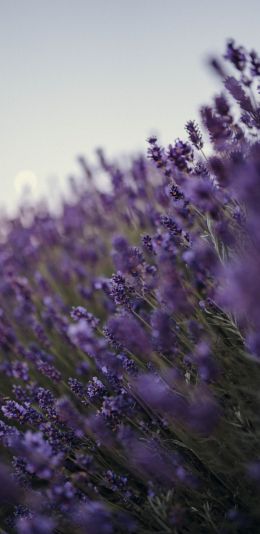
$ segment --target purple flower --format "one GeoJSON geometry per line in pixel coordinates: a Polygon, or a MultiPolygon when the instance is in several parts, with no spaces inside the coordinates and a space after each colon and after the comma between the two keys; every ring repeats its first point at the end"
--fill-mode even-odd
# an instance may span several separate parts
{"type": "Polygon", "coordinates": [[[82,418],[76,409],[71,402],[67,397],[63,397],[58,399],[55,405],[56,410],[58,418],[61,422],[66,424],[74,433],[75,431],[75,435],[80,438],[83,436],[83,432],[82,428],[83,426],[83,422],[82,418]]]}
{"type": "Polygon", "coordinates": [[[154,251],[152,243],[152,238],[148,235],[146,235],[142,237],[142,243],[144,248],[146,252],[150,253],[154,253],[154,251]]]}
{"type": "Polygon", "coordinates": [[[155,348],[159,351],[166,352],[173,352],[176,340],[173,330],[174,326],[168,313],[160,310],[155,310],[151,317],[152,337],[155,348]]]}
{"type": "Polygon", "coordinates": [[[53,394],[50,390],[41,387],[37,387],[35,391],[35,396],[41,410],[51,418],[55,418],[56,416],[55,407],[54,409],[55,398],[53,394]]]}
{"type": "MultiPolygon", "coordinates": [[[[243,259],[239,260],[237,259],[224,266],[220,273],[221,278],[223,282],[218,292],[218,299],[222,306],[235,313],[242,323],[249,319],[254,328],[258,328],[260,324],[259,306],[260,290],[260,285],[257,273],[260,265],[258,255],[254,256],[253,253],[251,256],[245,255],[243,259]]],[[[248,336],[248,344],[254,351],[257,346],[257,336],[250,333],[248,336]]]]}
{"type": "Polygon", "coordinates": [[[101,502],[96,501],[88,501],[79,506],[74,515],[74,520],[80,527],[83,533],[88,534],[112,534],[114,530],[113,528],[111,514],[101,502]]]}
{"type": "Polygon", "coordinates": [[[28,406],[24,406],[14,401],[8,400],[1,408],[2,412],[7,419],[15,419],[16,421],[21,423],[25,421],[28,413],[28,406]]]}
{"type": "Polygon", "coordinates": [[[203,381],[208,382],[214,380],[218,377],[219,371],[218,367],[215,361],[209,346],[207,342],[201,341],[196,347],[194,358],[194,362],[198,365],[198,371],[200,376],[203,381]]]}
{"type": "Polygon", "coordinates": [[[260,76],[260,59],[256,51],[252,50],[250,53],[250,63],[251,61],[250,70],[251,74],[256,77],[260,76]]]}
{"type": "Polygon", "coordinates": [[[188,121],[186,124],[186,129],[188,133],[190,142],[200,151],[203,147],[203,142],[202,135],[197,124],[193,121],[188,121]]]}
{"type": "Polygon", "coordinates": [[[172,313],[177,312],[186,314],[191,309],[188,300],[188,295],[184,290],[180,276],[177,268],[175,260],[168,251],[161,254],[159,258],[159,280],[158,287],[156,291],[157,298],[161,306],[163,306],[167,313],[172,313]]]}
{"type": "Polygon", "coordinates": [[[73,378],[69,378],[68,380],[68,384],[73,393],[79,398],[82,403],[82,404],[87,405],[88,403],[88,394],[87,387],[81,383],[78,379],[73,378]]]}
{"type": "Polygon", "coordinates": [[[111,283],[110,294],[114,301],[116,305],[121,305],[125,307],[130,309],[134,292],[133,287],[129,285],[126,280],[122,275],[120,271],[112,276],[111,283]]]}
{"type": "Polygon", "coordinates": [[[87,353],[90,357],[94,358],[98,358],[99,354],[105,349],[106,345],[105,340],[102,339],[95,336],[93,329],[86,321],[86,320],[82,318],[75,324],[70,324],[67,330],[68,335],[70,340],[74,344],[80,349],[87,353]]]}
{"type": "Polygon", "coordinates": [[[117,341],[124,347],[138,358],[147,358],[151,352],[151,341],[148,335],[144,329],[137,320],[128,314],[124,314],[110,319],[107,325],[109,330],[117,341]]]}
{"type": "Polygon", "coordinates": [[[106,390],[104,385],[95,375],[88,383],[86,389],[88,398],[92,401],[94,401],[98,399],[102,399],[103,395],[104,395],[106,390]]]}
{"type": "Polygon", "coordinates": [[[179,171],[190,172],[190,164],[193,160],[194,155],[192,147],[187,143],[184,142],[179,139],[177,139],[174,146],[169,145],[167,154],[168,160],[174,164],[179,171]]]}
{"type": "Polygon", "coordinates": [[[82,306],[76,306],[78,307],[73,307],[71,313],[71,317],[76,321],[80,320],[81,319],[85,319],[86,321],[91,327],[96,328],[100,321],[96,318],[82,306]]]}
{"type": "Polygon", "coordinates": [[[127,273],[134,277],[138,277],[141,273],[144,260],[142,252],[138,247],[132,247],[125,245],[120,247],[118,245],[116,250],[112,255],[114,264],[117,270],[118,271],[124,274],[127,273]]]}
{"type": "Polygon", "coordinates": [[[235,67],[238,71],[242,71],[245,69],[247,61],[246,53],[245,49],[241,46],[236,47],[235,45],[235,41],[233,39],[229,39],[227,43],[226,52],[224,56],[224,58],[231,62],[235,67]]]}
{"type": "Polygon", "coordinates": [[[175,184],[171,186],[170,191],[170,195],[173,197],[174,201],[184,200],[184,196],[183,194],[178,187],[175,184]]]}
{"type": "Polygon", "coordinates": [[[5,424],[1,419],[0,422],[0,442],[6,447],[11,447],[15,439],[19,437],[19,432],[16,427],[9,426],[5,424]]]}
{"type": "MultiPolygon", "coordinates": [[[[226,116],[228,117],[229,116],[230,108],[229,104],[225,95],[225,94],[222,93],[222,94],[216,96],[214,100],[216,109],[219,115],[226,116]]],[[[230,116],[230,120],[232,121],[232,119],[230,116]]]]}
{"type": "Polygon", "coordinates": [[[178,226],[173,218],[168,216],[163,215],[160,217],[160,221],[163,226],[168,230],[170,234],[175,235],[180,235],[182,231],[180,227],[178,226]]]}
{"type": "Polygon", "coordinates": [[[158,144],[157,139],[156,137],[150,137],[148,140],[149,145],[150,145],[148,149],[148,157],[153,161],[157,168],[163,168],[166,166],[167,158],[164,149],[158,144]]]}
{"type": "Polygon", "coordinates": [[[239,82],[234,77],[230,76],[225,81],[225,86],[232,96],[239,104],[242,110],[250,113],[253,112],[253,107],[250,98],[246,95],[244,90],[239,82]]]}
{"type": "Polygon", "coordinates": [[[174,419],[185,422],[188,411],[188,402],[184,395],[176,390],[171,389],[167,382],[160,377],[152,374],[143,374],[134,379],[134,388],[142,400],[151,408],[162,415],[170,419],[174,419]]]}
{"type": "Polygon", "coordinates": [[[36,360],[36,366],[38,370],[52,381],[56,383],[60,382],[62,377],[61,373],[52,365],[44,361],[40,360],[36,360]]]}
{"type": "Polygon", "coordinates": [[[46,516],[40,515],[35,515],[31,517],[20,517],[16,523],[17,533],[20,534],[53,534],[55,531],[55,524],[52,518],[46,516]]]}
{"type": "Polygon", "coordinates": [[[204,125],[208,131],[210,139],[217,151],[224,151],[228,147],[228,143],[231,141],[232,135],[232,130],[230,127],[230,121],[225,117],[221,116],[215,112],[212,108],[208,106],[201,107],[201,114],[202,120],[204,125]]]}
{"type": "Polygon", "coordinates": [[[62,458],[62,454],[53,454],[52,448],[48,442],[44,440],[41,432],[32,433],[34,432],[26,431],[22,440],[17,442],[16,447],[25,460],[26,464],[26,469],[29,473],[34,474],[41,479],[47,480],[51,478],[54,469],[58,467],[62,458]]]}

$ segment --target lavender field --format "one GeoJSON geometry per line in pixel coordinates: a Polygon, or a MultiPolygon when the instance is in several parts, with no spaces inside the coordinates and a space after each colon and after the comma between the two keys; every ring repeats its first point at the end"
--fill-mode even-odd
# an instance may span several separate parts
{"type": "Polygon", "coordinates": [[[197,121],[191,120],[186,124],[186,138],[163,147],[155,136],[147,139],[147,155],[132,158],[129,164],[121,165],[109,160],[101,149],[97,151],[97,171],[80,157],[81,178],[70,182],[70,193],[57,216],[42,204],[21,206],[18,216],[1,220],[0,238],[0,370],[1,376],[0,403],[0,534],[140,534],[260,533],[259,492],[260,486],[259,414],[260,302],[260,56],[228,40],[223,57],[212,59],[211,66],[217,75],[216,96],[202,107],[197,121]],[[99,190],[96,173],[109,177],[110,187],[106,192],[99,190]]]}

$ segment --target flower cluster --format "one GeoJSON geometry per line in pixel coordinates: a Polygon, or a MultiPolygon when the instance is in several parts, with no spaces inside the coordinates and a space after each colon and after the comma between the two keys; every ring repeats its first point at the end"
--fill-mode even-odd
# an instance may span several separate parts
{"type": "Polygon", "coordinates": [[[260,519],[257,493],[260,487],[259,413],[260,316],[260,104],[256,90],[260,80],[260,59],[255,51],[249,52],[230,39],[222,62],[215,58],[211,63],[222,79],[222,88],[211,104],[201,108],[201,126],[191,119],[186,126],[187,140],[177,140],[163,148],[155,136],[148,139],[148,157],[135,156],[127,167],[121,167],[98,150],[98,172],[108,175],[110,186],[105,193],[95,185],[95,171],[80,157],[82,177],[71,181],[70,199],[63,200],[62,211],[54,216],[45,205],[22,206],[16,218],[0,220],[0,367],[1,383],[0,406],[0,520],[1,532],[29,534],[197,533],[258,533],[260,519]]]}

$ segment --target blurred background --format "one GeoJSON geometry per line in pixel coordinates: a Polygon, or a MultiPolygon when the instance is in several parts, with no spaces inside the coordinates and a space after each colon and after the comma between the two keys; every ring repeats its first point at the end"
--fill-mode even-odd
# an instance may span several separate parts
{"type": "Polygon", "coordinates": [[[30,188],[33,199],[45,194],[53,204],[60,190],[65,191],[66,177],[80,173],[76,160],[77,156],[83,154],[92,162],[95,148],[103,146],[109,156],[122,155],[146,150],[146,137],[156,132],[165,145],[184,135],[184,124],[189,119],[196,119],[200,105],[209,101],[213,93],[218,91],[219,83],[206,65],[208,54],[223,54],[226,38],[232,37],[249,48],[260,48],[259,30],[260,0],[219,0],[215,2],[208,0],[160,0],[49,0],[0,0],[0,68],[1,72],[0,99],[0,206],[13,213],[23,189],[30,188]]]}

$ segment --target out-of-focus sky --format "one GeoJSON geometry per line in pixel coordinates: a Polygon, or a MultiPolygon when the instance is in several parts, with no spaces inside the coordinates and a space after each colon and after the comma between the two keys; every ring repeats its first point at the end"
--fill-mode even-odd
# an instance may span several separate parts
{"type": "Polygon", "coordinates": [[[57,188],[63,189],[67,175],[78,173],[74,158],[81,153],[92,159],[95,147],[104,146],[109,156],[146,150],[146,138],[152,132],[158,132],[163,143],[167,143],[184,134],[184,123],[191,118],[196,118],[200,104],[208,102],[212,94],[218,90],[218,82],[205,65],[207,53],[223,53],[226,38],[232,36],[245,47],[260,49],[259,27],[260,17],[260,0],[254,0],[159,0],[0,0],[0,206],[14,207],[23,183],[28,181],[37,195],[45,192],[51,198],[57,188]]]}

